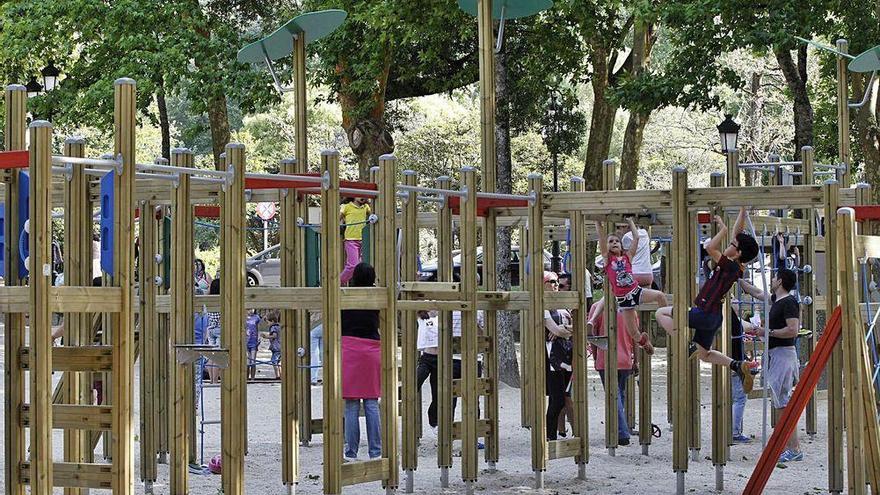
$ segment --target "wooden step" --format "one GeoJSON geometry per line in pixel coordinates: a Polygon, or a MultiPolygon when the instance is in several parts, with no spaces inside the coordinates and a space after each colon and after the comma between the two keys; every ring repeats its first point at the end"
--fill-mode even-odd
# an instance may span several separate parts
{"type": "MultiPolygon", "coordinates": [[[[89,488],[112,489],[112,464],[54,462],[53,467],[53,487],[89,488]]],[[[22,483],[30,484],[30,463],[24,461],[21,465],[21,473],[22,483]]]]}
{"type": "MultiPolygon", "coordinates": [[[[70,347],[66,346],[52,347],[53,371],[81,372],[86,371],[112,371],[112,346],[96,346],[86,346],[70,347]]],[[[20,352],[22,369],[29,369],[30,349],[24,346],[20,352]]]]}
{"type": "MultiPolygon", "coordinates": [[[[112,406],[81,405],[59,404],[54,404],[52,412],[53,428],[70,430],[74,429],[100,431],[109,431],[112,427],[112,406]]],[[[26,403],[22,408],[22,419],[24,427],[30,427],[30,406],[26,403]]]]}

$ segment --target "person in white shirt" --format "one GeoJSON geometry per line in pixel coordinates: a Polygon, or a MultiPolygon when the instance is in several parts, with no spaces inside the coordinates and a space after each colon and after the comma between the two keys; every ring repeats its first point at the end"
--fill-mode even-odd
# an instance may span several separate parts
{"type": "MultiPolygon", "coordinates": [[[[439,322],[436,311],[418,311],[418,326],[417,349],[421,352],[417,367],[417,389],[420,390],[426,379],[430,379],[431,397],[431,402],[428,409],[428,422],[431,428],[436,428],[438,424],[437,415],[437,406],[438,392],[437,385],[439,342],[438,332],[439,322]]],[[[453,378],[460,378],[460,360],[457,369],[457,377],[455,365],[453,371],[453,378]]]]}

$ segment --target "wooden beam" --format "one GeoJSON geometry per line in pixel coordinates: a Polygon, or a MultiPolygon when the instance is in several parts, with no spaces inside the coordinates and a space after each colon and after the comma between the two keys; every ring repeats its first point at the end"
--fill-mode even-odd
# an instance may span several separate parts
{"type": "Polygon", "coordinates": [[[543,260],[543,224],[544,198],[541,194],[543,190],[542,175],[531,173],[528,177],[528,190],[537,193],[537,200],[530,206],[528,247],[526,251],[529,259],[529,291],[531,298],[530,303],[528,328],[536,329],[537,334],[530,337],[529,348],[525,351],[530,354],[529,361],[531,365],[530,376],[533,390],[531,420],[531,465],[536,477],[536,488],[543,484],[537,481],[542,479],[547,466],[546,411],[546,351],[544,335],[544,308],[543,263],[537,260],[543,260]]]}
{"type": "MultiPolygon", "coordinates": [[[[438,431],[437,464],[446,476],[441,476],[441,483],[448,480],[448,470],[452,467],[453,415],[452,402],[453,360],[453,340],[452,329],[453,325],[452,312],[441,308],[438,319],[438,338],[439,342],[437,370],[438,376],[438,431]]],[[[453,279],[452,232],[452,212],[448,201],[444,201],[436,213],[437,237],[437,279],[439,284],[451,284],[453,279]]],[[[448,176],[437,178],[436,187],[440,189],[449,189],[452,183],[448,176]]],[[[461,284],[456,283],[458,290],[461,291],[461,284]]]]}
{"type": "Polygon", "coordinates": [[[672,242],[672,258],[673,262],[672,285],[674,296],[674,321],[677,331],[672,337],[672,368],[669,378],[670,386],[672,390],[672,403],[677,405],[673,410],[673,469],[681,480],[688,467],[688,424],[691,404],[688,400],[688,350],[689,332],[687,319],[689,303],[688,295],[690,290],[690,268],[692,261],[689,257],[688,245],[692,240],[687,209],[687,171],[683,168],[675,168],[673,172],[673,187],[672,191],[675,235],[672,242]]]}
{"type": "Polygon", "coordinates": [[[559,459],[572,457],[576,457],[581,452],[581,439],[577,437],[568,439],[549,441],[547,448],[548,459],[559,459]]]}
{"type": "MultiPolygon", "coordinates": [[[[712,437],[712,444],[711,457],[713,465],[723,470],[728,460],[731,431],[731,373],[728,366],[712,365],[712,408],[711,413],[712,423],[711,433],[712,437]]],[[[727,294],[723,300],[722,314],[723,318],[723,323],[715,339],[715,349],[728,357],[731,353],[731,325],[730,298],[727,294]]],[[[710,178],[710,185],[714,188],[721,188],[725,186],[725,176],[720,173],[711,173],[710,178]]],[[[716,490],[723,490],[723,477],[716,476],[716,490]]],[[[710,234],[714,237],[718,231],[718,224],[712,223],[710,234]]],[[[721,239],[722,245],[727,245],[727,239],[721,239]]],[[[710,213],[720,214],[724,213],[714,211],[710,213]]]]}
{"type": "MultiPolygon", "coordinates": [[[[113,348],[109,346],[94,345],[88,346],[69,347],[65,346],[53,347],[52,366],[53,371],[75,372],[98,371],[111,371],[113,366],[113,348]]],[[[32,354],[31,347],[21,347],[19,356],[20,369],[31,369],[32,354]]]]}
{"type": "MultiPolygon", "coordinates": [[[[803,361],[809,362],[814,351],[818,334],[816,326],[817,320],[816,316],[817,306],[814,301],[814,305],[801,305],[802,326],[811,330],[810,334],[806,339],[806,354],[803,361]]],[[[815,184],[814,169],[814,151],[812,147],[806,146],[801,149],[803,184],[815,184]]],[[[801,264],[815,266],[817,242],[815,237],[818,233],[815,227],[810,230],[811,235],[804,236],[801,264]]],[[[817,431],[818,414],[817,401],[812,393],[805,411],[805,427],[807,435],[815,435],[817,431]]],[[[815,302],[817,298],[815,272],[808,274],[803,274],[800,290],[802,296],[811,296],[815,302]]],[[[805,208],[803,212],[803,219],[811,225],[815,225],[816,213],[816,208],[805,208]]]]}
{"type": "MultiPolygon", "coordinates": [[[[477,335],[479,330],[476,311],[461,311],[461,377],[463,381],[462,413],[461,432],[462,437],[461,452],[462,458],[461,465],[462,479],[468,486],[478,478],[477,422],[479,418],[478,406],[479,398],[476,392],[477,374],[477,335]]],[[[476,300],[477,284],[476,257],[477,239],[476,235],[477,217],[476,211],[477,195],[476,169],[465,166],[462,170],[462,182],[467,191],[467,198],[462,198],[461,211],[462,221],[460,225],[461,255],[460,273],[462,286],[462,299],[470,302],[474,308],[476,300]]]]}
{"type": "Polygon", "coordinates": [[[342,484],[347,486],[383,480],[388,470],[389,461],[385,458],[381,458],[372,460],[357,462],[350,462],[346,463],[341,466],[341,472],[342,484]]]}
{"type": "MultiPolygon", "coordinates": [[[[54,474],[54,486],[61,487],[71,487],[105,489],[111,489],[113,465],[109,464],[81,463],[63,463],[53,463],[52,467],[54,474]]],[[[32,462],[22,462],[20,466],[20,476],[23,484],[30,484],[33,492],[32,462]]]]}
{"type": "MultiPolygon", "coordinates": [[[[571,281],[571,291],[577,295],[579,304],[572,306],[573,330],[573,377],[571,394],[574,412],[572,436],[577,438],[575,460],[579,468],[579,478],[583,479],[589,458],[589,427],[588,378],[587,369],[588,363],[586,337],[586,320],[588,315],[587,292],[593,282],[587,278],[586,239],[586,227],[583,215],[576,212],[570,215],[570,235],[569,242],[571,281]]],[[[572,178],[571,186],[572,192],[583,192],[585,184],[582,178],[572,178]]],[[[648,369],[642,368],[642,375],[650,372],[650,366],[648,369]]],[[[552,442],[547,456],[552,458],[552,442]]]]}
{"type": "MultiPolygon", "coordinates": [[[[112,429],[112,406],[57,404],[52,405],[53,413],[52,429],[108,431],[112,429]]],[[[23,427],[30,427],[31,416],[30,411],[30,406],[26,404],[22,408],[23,427]]]]}
{"type": "MultiPolygon", "coordinates": [[[[411,479],[418,466],[418,445],[421,434],[420,428],[421,404],[416,386],[419,352],[416,345],[418,338],[417,310],[428,301],[405,300],[413,295],[407,291],[401,295],[404,300],[397,302],[397,307],[402,311],[400,315],[402,376],[401,381],[401,400],[402,404],[401,419],[404,426],[401,431],[401,467],[406,472],[407,480],[411,479]]],[[[415,280],[417,276],[418,238],[418,229],[408,228],[402,230],[401,241],[400,280],[415,280]]],[[[409,191],[402,200],[402,215],[403,225],[411,225],[415,223],[418,210],[418,202],[416,192],[409,191]]],[[[412,187],[418,185],[418,176],[414,170],[403,170],[403,180],[405,185],[412,187]]],[[[448,309],[455,309],[455,305],[450,305],[448,309]]],[[[435,304],[440,301],[430,301],[435,304]]]]}
{"type": "MultiPolygon", "coordinates": [[[[619,440],[618,430],[619,423],[618,410],[619,393],[618,382],[618,332],[627,330],[618,328],[617,321],[617,301],[609,289],[606,293],[604,311],[604,321],[608,345],[605,354],[605,373],[604,386],[605,446],[613,456],[619,440]]],[[[616,165],[613,160],[605,160],[602,165],[602,184],[604,190],[617,192],[617,180],[616,165]]],[[[606,233],[612,233],[616,230],[613,222],[606,222],[603,226],[606,233]]],[[[606,272],[603,287],[609,288],[613,285],[606,272]]]]}
{"type": "MultiPolygon", "coordinates": [[[[828,411],[827,421],[828,435],[828,491],[842,493],[844,489],[843,458],[843,435],[844,423],[843,400],[843,355],[841,346],[835,346],[826,366],[828,411]]],[[[838,306],[839,277],[836,267],[838,257],[837,220],[835,213],[839,205],[839,184],[835,181],[826,181],[822,187],[824,192],[825,230],[826,286],[825,294],[826,308],[832,308],[838,306]]],[[[831,313],[826,309],[826,315],[831,313]]]]}

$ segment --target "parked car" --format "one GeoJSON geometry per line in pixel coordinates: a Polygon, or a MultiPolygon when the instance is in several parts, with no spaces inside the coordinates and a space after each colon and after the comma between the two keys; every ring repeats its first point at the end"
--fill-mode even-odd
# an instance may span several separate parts
{"type": "Polygon", "coordinates": [[[280,244],[277,244],[254,255],[246,260],[247,287],[264,286],[276,287],[280,286],[280,244]]]}
{"type": "MultiPolygon", "coordinates": [[[[519,268],[520,262],[520,247],[514,244],[511,248],[511,258],[509,263],[509,267],[511,275],[511,286],[520,286],[519,268]]],[[[418,276],[420,281],[437,281],[437,259],[422,263],[418,276]]],[[[461,257],[460,250],[453,250],[453,277],[457,278],[460,271],[461,257]]],[[[483,271],[483,264],[482,247],[478,245],[476,258],[478,274],[482,277],[483,271]]],[[[543,269],[549,270],[552,264],[552,254],[545,249],[543,252],[543,269]]]]}

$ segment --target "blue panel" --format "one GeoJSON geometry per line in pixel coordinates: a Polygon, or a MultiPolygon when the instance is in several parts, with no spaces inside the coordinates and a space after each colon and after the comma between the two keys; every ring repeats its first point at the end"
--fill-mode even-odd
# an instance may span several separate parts
{"type": "MultiPolygon", "coordinates": [[[[29,182],[29,173],[22,170],[19,174],[19,226],[21,239],[28,235],[24,232],[24,222],[29,219],[29,195],[30,191],[29,182]]],[[[15,250],[12,251],[19,253],[19,275],[22,279],[28,275],[28,271],[24,263],[24,258],[21,249],[15,250]]],[[[29,245],[25,243],[25,254],[29,248],[29,245]]]]}
{"type": "Polygon", "coordinates": [[[114,225],[115,221],[114,214],[115,195],[114,188],[115,170],[104,175],[100,181],[100,260],[101,270],[111,276],[114,274],[114,261],[113,257],[114,249],[114,225]]]}
{"type": "Polygon", "coordinates": [[[5,253],[6,249],[5,236],[5,210],[4,205],[0,204],[0,277],[5,277],[5,253]]]}

